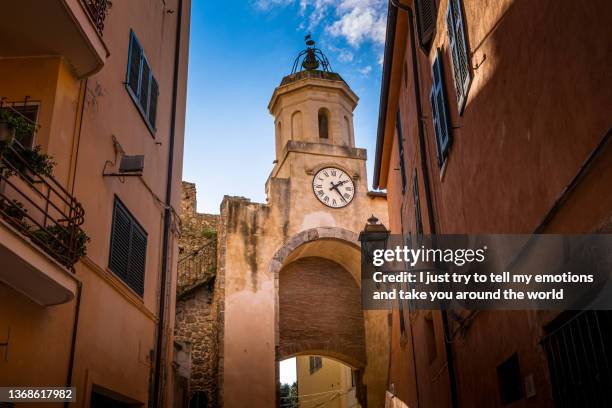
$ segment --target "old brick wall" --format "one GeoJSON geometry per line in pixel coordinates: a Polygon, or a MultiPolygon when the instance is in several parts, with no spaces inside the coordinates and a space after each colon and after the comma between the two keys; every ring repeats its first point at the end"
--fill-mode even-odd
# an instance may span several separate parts
{"type": "Polygon", "coordinates": [[[361,308],[361,295],[359,287],[350,273],[334,262],[322,258],[308,257],[293,262],[280,271],[279,298],[280,353],[283,358],[299,353],[307,352],[326,355],[338,358],[354,366],[365,365],[365,347],[363,314],[361,308]]]}
{"type": "Polygon", "coordinates": [[[194,183],[183,182],[181,209],[181,237],[179,243],[180,258],[178,268],[177,299],[176,311],[175,340],[182,343],[188,343],[191,347],[191,371],[189,385],[190,396],[199,391],[205,392],[208,398],[209,407],[217,407],[218,343],[218,293],[215,289],[215,281],[217,270],[217,233],[220,215],[197,213],[196,187],[194,183]]]}

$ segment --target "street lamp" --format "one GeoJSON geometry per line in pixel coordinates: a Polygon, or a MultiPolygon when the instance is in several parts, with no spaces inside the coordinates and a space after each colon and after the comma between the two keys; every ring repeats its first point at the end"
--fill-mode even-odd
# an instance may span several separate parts
{"type": "Polygon", "coordinates": [[[386,249],[390,232],[382,223],[380,223],[378,218],[372,215],[367,221],[363,231],[359,234],[359,239],[361,243],[362,261],[371,261],[373,258],[373,254],[375,250],[380,249],[382,250],[386,249]]]}

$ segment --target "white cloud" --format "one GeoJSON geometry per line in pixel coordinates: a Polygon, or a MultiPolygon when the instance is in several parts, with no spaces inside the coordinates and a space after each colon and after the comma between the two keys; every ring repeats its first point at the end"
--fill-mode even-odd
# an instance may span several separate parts
{"type": "Polygon", "coordinates": [[[372,71],[372,66],[368,65],[368,66],[363,67],[365,68],[358,69],[358,72],[363,75],[366,76],[372,71]]]}
{"type": "Polygon", "coordinates": [[[353,48],[358,48],[363,42],[370,41],[378,45],[384,44],[386,25],[386,0],[254,0],[258,9],[267,10],[273,7],[290,5],[298,3],[301,15],[307,20],[307,26],[309,30],[313,30],[320,25],[324,24],[324,31],[333,37],[345,39],[353,48]]]}
{"type": "Polygon", "coordinates": [[[334,45],[329,43],[328,41],[324,41],[323,44],[324,48],[334,53],[338,56],[338,60],[341,62],[352,62],[355,58],[354,54],[350,49],[346,48],[339,48],[334,45]]]}
{"type": "MultiPolygon", "coordinates": [[[[381,12],[374,7],[357,5],[353,8],[344,8],[351,10],[344,14],[335,22],[326,28],[327,32],[336,37],[342,37],[346,39],[348,43],[354,47],[358,47],[363,41],[368,40],[378,44],[383,44],[385,39],[386,22],[385,17],[381,12]]],[[[342,3],[348,2],[355,3],[357,0],[346,0],[342,3]]]]}
{"type": "Polygon", "coordinates": [[[258,9],[263,10],[268,10],[274,7],[283,7],[288,5],[294,3],[295,0],[255,0],[255,5],[258,9]]]}

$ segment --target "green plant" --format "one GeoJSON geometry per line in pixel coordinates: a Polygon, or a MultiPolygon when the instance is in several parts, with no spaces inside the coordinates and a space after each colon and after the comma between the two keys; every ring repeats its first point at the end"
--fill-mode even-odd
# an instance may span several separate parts
{"type": "Polygon", "coordinates": [[[24,117],[15,112],[13,112],[9,109],[4,108],[0,110],[0,122],[7,123],[9,128],[13,129],[18,137],[22,135],[29,134],[36,131],[36,125],[24,117]]]}
{"type": "Polygon", "coordinates": [[[34,239],[45,246],[45,248],[49,250],[51,255],[66,266],[71,267],[80,259],[86,255],[87,243],[91,240],[80,227],[72,226],[55,225],[42,229],[38,229],[32,232],[34,239]]]}
{"type": "Polygon", "coordinates": [[[41,146],[37,145],[31,149],[24,148],[20,154],[22,158],[26,161],[29,167],[35,172],[42,175],[48,176],[52,176],[54,167],[55,167],[56,163],[51,156],[41,152],[41,146]]]}
{"type": "Polygon", "coordinates": [[[6,216],[17,219],[22,219],[27,211],[24,207],[23,204],[15,200],[10,201],[6,200],[2,200],[0,206],[0,207],[6,216]]]}
{"type": "Polygon", "coordinates": [[[10,201],[6,199],[2,199],[0,202],[0,211],[6,220],[11,224],[21,229],[28,229],[27,223],[23,220],[27,212],[23,204],[15,200],[10,201]]]}
{"type": "Polygon", "coordinates": [[[215,229],[209,228],[205,228],[201,231],[201,235],[203,238],[210,239],[216,237],[217,233],[215,229]]]}
{"type": "MultiPolygon", "coordinates": [[[[29,170],[37,174],[47,176],[52,176],[56,163],[52,157],[46,154],[41,152],[41,146],[36,146],[31,149],[25,148],[18,144],[14,144],[10,146],[5,144],[4,146],[0,146],[0,153],[3,157],[5,161],[9,162],[14,168],[23,173],[29,170]]],[[[9,170],[10,173],[13,173],[5,166],[5,171],[9,170]]],[[[9,174],[4,177],[7,177],[11,174],[9,174]]]]}

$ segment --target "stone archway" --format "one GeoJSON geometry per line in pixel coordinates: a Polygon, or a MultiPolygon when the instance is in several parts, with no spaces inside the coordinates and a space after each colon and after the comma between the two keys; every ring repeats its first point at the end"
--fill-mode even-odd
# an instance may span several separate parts
{"type": "Polygon", "coordinates": [[[277,370],[276,377],[279,384],[278,364],[281,360],[298,355],[321,355],[340,361],[356,369],[358,373],[358,394],[361,404],[365,406],[365,391],[361,379],[366,365],[365,328],[364,317],[361,307],[360,276],[360,247],[357,234],[345,229],[329,227],[320,227],[303,231],[290,238],[275,254],[270,265],[270,271],[274,277],[276,291],[275,310],[275,333],[277,370]]]}
{"type": "Polygon", "coordinates": [[[307,354],[328,356],[342,361],[355,368],[363,368],[366,364],[364,321],[361,306],[360,288],[350,273],[337,263],[321,257],[304,257],[290,263],[281,270],[279,278],[279,321],[278,359],[282,360],[294,355],[307,354]]]}

